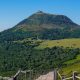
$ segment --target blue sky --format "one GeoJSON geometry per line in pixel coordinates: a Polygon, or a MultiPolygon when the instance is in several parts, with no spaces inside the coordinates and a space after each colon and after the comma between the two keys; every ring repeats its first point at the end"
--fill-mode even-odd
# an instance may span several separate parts
{"type": "Polygon", "coordinates": [[[62,14],[67,16],[73,20],[75,22],[79,24],[80,24],[80,0],[0,0],[0,31],[2,31],[9,28],[13,27],[15,25],[19,22],[26,18],[32,14],[38,11],[39,10],[41,10],[48,13],[57,14],[62,14]]]}

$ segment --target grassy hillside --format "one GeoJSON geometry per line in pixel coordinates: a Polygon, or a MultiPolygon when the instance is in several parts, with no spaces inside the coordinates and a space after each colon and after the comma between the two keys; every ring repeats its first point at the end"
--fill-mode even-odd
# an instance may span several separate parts
{"type": "Polygon", "coordinates": [[[76,72],[80,73],[80,54],[76,56],[76,58],[65,62],[63,63],[67,66],[65,68],[64,66],[61,70],[60,68],[60,72],[63,76],[63,74],[67,76],[73,75],[72,74],[73,71],[78,71],[76,72]]]}
{"type": "Polygon", "coordinates": [[[75,38],[71,39],[67,39],[55,40],[46,40],[42,41],[42,43],[37,47],[35,48],[39,49],[43,49],[48,47],[51,48],[55,46],[60,46],[58,47],[64,46],[62,47],[67,47],[80,48],[80,38],[75,38]]]}
{"type": "Polygon", "coordinates": [[[60,72],[62,75],[68,76],[68,77],[72,75],[73,71],[78,71],[76,72],[80,73],[80,62],[78,63],[76,63],[72,65],[67,66],[61,69],[60,72]]]}
{"type": "Polygon", "coordinates": [[[75,63],[76,63],[80,61],[80,54],[78,55],[77,55],[75,59],[70,60],[64,63],[65,64],[69,65],[75,63]]]}

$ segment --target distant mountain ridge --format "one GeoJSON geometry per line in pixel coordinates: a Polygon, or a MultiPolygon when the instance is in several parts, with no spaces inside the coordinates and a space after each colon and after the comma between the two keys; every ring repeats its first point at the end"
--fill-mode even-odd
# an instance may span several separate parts
{"type": "Polygon", "coordinates": [[[51,39],[49,40],[56,39],[71,38],[76,38],[80,37],[80,26],[72,21],[71,19],[64,15],[59,15],[51,14],[40,11],[39,11],[35,13],[30,16],[26,19],[25,19],[12,28],[8,30],[6,30],[0,33],[0,40],[5,41],[7,40],[8,41],[21,40],[26,38],[37,39],[37,38],[40,39],[51,39]]]}

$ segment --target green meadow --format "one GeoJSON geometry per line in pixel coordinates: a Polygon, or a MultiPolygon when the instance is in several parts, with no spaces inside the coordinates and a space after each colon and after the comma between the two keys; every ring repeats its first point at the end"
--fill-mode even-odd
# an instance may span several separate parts
{"type": "Polygon", "coordinates": [[[77,55],[75,59],[71,60],[68,61],[63,64],[67,64],[65,65],[67,66],[60,69],[60,73],[63,75],[70,76],[72,75],[73,71],[78,71],[76,72],[80,73],[80,54],[78,55],[77,55]]]}
{"type": "Polygon", "coordinates": [[[71,39],[67,39],[55,40],[46,40],[42,41],[38,47],[35,47],[38,49],[51,48],[55,46],[63,47],[61,46],[65,47],[76,48],[80,48],[80,38],[73,38],[71,39]]]}

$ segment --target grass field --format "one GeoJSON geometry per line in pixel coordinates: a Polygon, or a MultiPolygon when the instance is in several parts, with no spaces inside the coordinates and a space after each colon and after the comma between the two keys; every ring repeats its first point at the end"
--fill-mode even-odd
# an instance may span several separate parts
{"type": "Polygon", "coordinates": [[[39,43],[41,44],[37,47],[35,48],[39,49],[43,49],[48,47],[51,48],[55,46],[59,46],[60,48],[60,46],[67,47],[80,48],[80,38],[71,38],[73,39],[68,39],[56,40],[45,40],[41,42],[43,43],[39,43]]]}
{"type": "Polygon", "coordinates": [[[61,74],[69,77],[70,76],[71,76],[74,71],[77,71],[80,75],[80,62],[76,63],[72,65],[67,66],[61,69],[60,72],[61,74]]]}
{"type": "Polygon", "coordinates": [[[78,57],[74,58],[76,59],[70,60],[64,63],[65,64],[68,66],[62,68],[60,71],[61,74],[64,75],[62,74],[69,76],[71,75],[73,71],[78,71],[76,72],[80,73],[80,54],[76,56],[78,57]]]}
{"type": "Polygon", "coordinates": [[[80,61],[80,54],[76,56],[78,57],[74,58],[76,59],[70,60],[64,63],[65,64],[69,65],[70,64],[76,63],[76,62],[80,61]]]}

